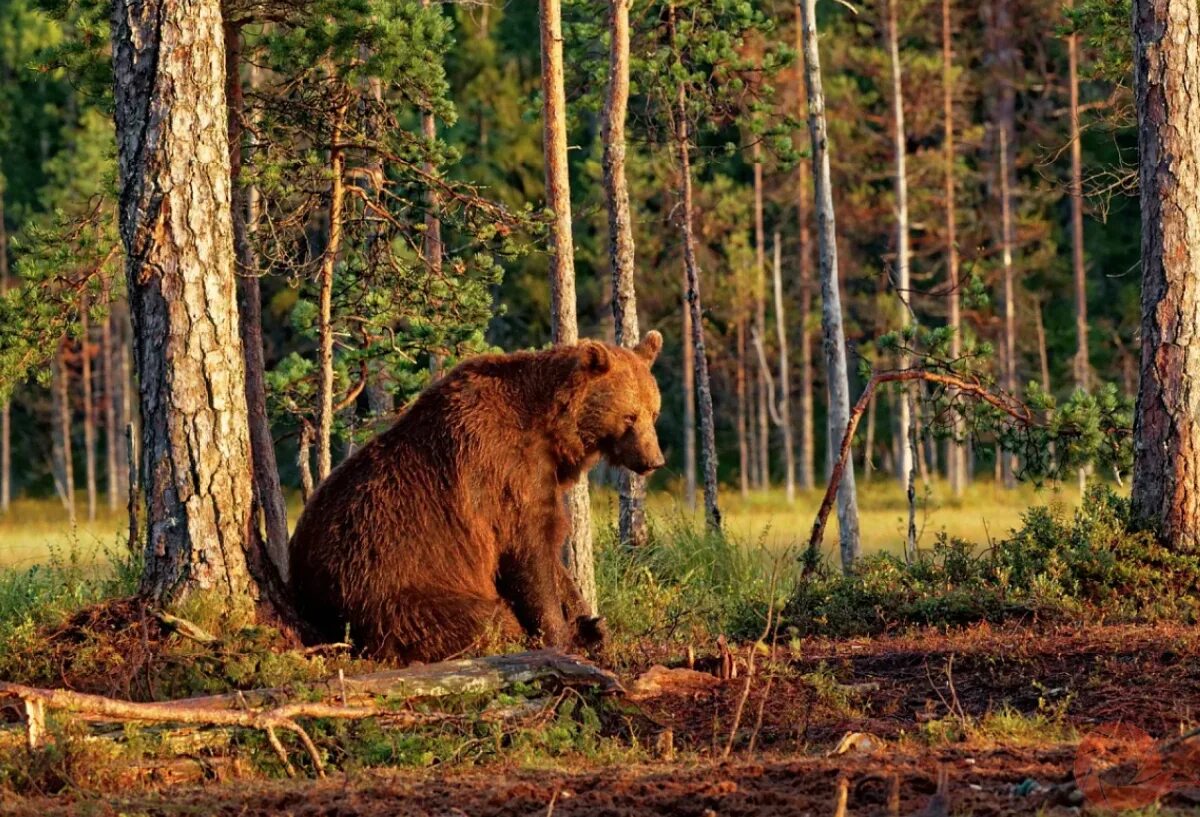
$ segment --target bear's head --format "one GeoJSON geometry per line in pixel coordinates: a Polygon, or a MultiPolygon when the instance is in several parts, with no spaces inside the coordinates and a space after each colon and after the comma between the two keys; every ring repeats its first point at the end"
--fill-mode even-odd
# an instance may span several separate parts
{"type": "Polygon", "coordinates": [[[584,341],[573,348],[579,356],[579,369],[585,373],[585,387],[576,420],[580,439],[588,452],[597,452],[614,465],[627,468],[639,474],[647,474],[666,464],[654,427],[661,409],[661,398],[651,367],[662,347],[662,335],[655,330],[647,333],[636,347],[629,349],[592,341],[584,341]]]}

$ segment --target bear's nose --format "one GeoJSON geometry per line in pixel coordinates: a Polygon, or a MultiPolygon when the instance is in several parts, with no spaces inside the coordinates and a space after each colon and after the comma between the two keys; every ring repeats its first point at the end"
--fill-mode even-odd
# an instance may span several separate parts
{"type": "Polygon", "coordinates": [[[648,474],[666,465],[665,458],[660,455],[655,461],[646,465],[640,472],[642,474],[648,474]]]}

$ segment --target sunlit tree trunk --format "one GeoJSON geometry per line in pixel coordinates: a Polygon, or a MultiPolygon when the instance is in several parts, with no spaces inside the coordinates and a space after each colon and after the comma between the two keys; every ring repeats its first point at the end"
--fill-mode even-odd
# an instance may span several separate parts
{"type": "Polygon", "coordinates": [[[245,557],[252,545],[252,480],[243,365],[238,327],[224,74],[225,56],[220,4],[215,0],[115,0],[113,11],[113,48],[119,176],[120,230],[125,248],[142,421],[141,479],[147,507],[147,532],[142,592],[160,602],[175,601],[201,590],[223,596],[230,614],[248,613],[257,590],[245,557]]]}
{"type": "Polygon", "coordinates": [[[80,299],[80,379],[83,425],[85,477],[85,484],[88,522],[96,519],[97,498],[96,437],[94,395],[91,358],[90,299],[85,293],[80,299]]]}
{"type": "MultiPolygon", "coordinates": [[[[765,235],[763,205],[763,172],[761,142],[756,140],[753,147],[754,175],[754,204],[756,276],[753,289],[754,295],[753,330],[759,343],[766,344],[766,278],[765,235]]],[[[758,468],[755,478],[756,486],[764,490],[770,488],[770,440],[768,394],[766,363],[764,355],[756,368],[755,441],[758,468]]]]}
{"type": "MultiPolygon", "coordinates": [[[[567,128],[563,70],[562,22],[560,0],[540,0],[540,21],[545,167],[547,206],[554,215],[550,228],[552,251],[550,274],[552,339],[555,344],[574,344],[578,339],[571,208],[567,152],[567,128]]],[[[571,524],[571,532],[565,545],[566,560],[590,613],[594,613],[596,605],[592,536],[587,475],[583,475],[578,483],[569,493],[567,501],[571,524]]]]}
{"type": "MultiPolygon", "coordinates": [[[[829,398],[828,452],[836,452],[849,421],[849,379],[840,299],[835,222],[823,93],[815,15],[815,0],[801,0],[803,57],[808,98],[808,116],[812,147],[822,303],[822,330],[829,398]]],[[[840,482],[837,497],[841,559],[844,569],[849,570],[860,555],[860,541],[854,469],[850,461],[840,482]]]]}
{"type": "MultiPolygon", "coordinates": [[[[635,250],[625,165],[626,143],[625,128],[629,90],[629,16],[630,0],[610,0],[610,54],[608,87],[601,128],[603,149],[603,183],[609,223],[609,249],[612,283],[612,306],[616,344],[633,348],[640,340],[635,284],[635,250]]],[[[645,516],[645,479],[626,469],[620,469],[618,475],[619,511],[618,530],[621,543],[639,547],[646,542],[647,534],[645,516]]]]}
{"type": "Polygon", "coordinates": [[[332,299],[335,274],[342,243],[344,223],[345,169],[345,151],[341,144],[343,123],[346,112],[344,107],[335,112],[330,133],[329,159],[330,185],[328,205],[328,234],[318,274],[319,287],[317,324],[318,346],[317,371],[318,375],[316,441],[317,482],[325,481],[332,469],[332,432],[334,416],[334,399],[335,377],[333,358],[334,333],[332,311],[332,299]]]}
{"type": "Polygon", "coordinates": [[[1135,94],[1139,134],[1139,183],[1142,223],[1141,262],[1142,269],[1141,378],[1135,415],[1132,499],[1134,515],[1156,526],[1165,544],[1178,551],[1200,550],[1200,388],[1200,201],[1200,61],[1200,6],[1193,0],[1133,0],[1135,94]]]}
{"type": "MultiPolygon", "coordinates": [[[[901,328],[908,327],[912,320],[910,295],[911,289],[907,177],[906,168],[906,138],[902,86],[902,69],[899,56],[896,0],[886,0],[886,28],[891,70],[894,165],[894,184],[896,227],[896,288],[901,304],[901,328]]],[[[907,442],[913,433],[913,421],[910,396],[911,386],[904,385],[905,396],[898,400],[897,432],[902,442],[898,449],[897,475],[906,493],[910,493],[915,468],[911,446],[907,442]]],[[[908,368],[910,357],[901,354],[898,364],[900,368],[908,368]]]]}
{"type": "Polygon", "coordinates": [[[257,257],[250,238],[248,222],[253,222],[254,190],[241,183],[244,101],[241,74],[242,33],[237,27],[226,26],[226,95],[227,99],[233,234],[238,269],[239,327],[243,348],[247,407],[252,458],[254,495],[256,514],[261,513],[267,551],[281,578],[286,580],[288,575],[288,527],[286,506],[280,480],[273,435],[267,410],[266,377],[263,344],[261,295],[257,257]]]}
{"type": "MultiPolygon", "coordinates": [[[[799,422],[798,468],[797,476],[801,490],[811,490],[815,485],[815,445],[813,383],[812,337],[809,325],[812,308],[812,245],[809,220],[809,167],[807,162],[797,162],[797,184],[796,201],[800,297],[798,322],[799,330],[800,387],[798,396],[799,422]]],[[[797,83],[798,115],[802,120],[807,114],[807,100],[804,77],[799,75],[797,83]]],[[[797,53],[803,53],[801,9],[798,2],[795,8],[795,45],[797,53]]]]}
{"type": "MultiPolygon", "coordinates": [[[[960,302],[959,257],[957,243],[955,130],[954,125],[954,83],[951,0],[942,0],[942,21],[944,168],[946,236],[947,292],[947,323],[953,330],[950,345],[950,357],[955,360],[962,355],[962,327],[960,302]]],[[[963,494],[968,477],[965,446],[961,441],[966,429],[961,417],[955,415],[953,422],[954,437],[948,443],[946,469],[951,491],[957,497],[963,494]]]]}
{"type": "MultiPolygon", "coordinates": [[[[1076,333],[1076,354],[1073,367],[1076,388],[1090,389],[1090,364],[1088,344],[1087,301],[1087,287],[1085,261],[1083,210],[1081,137],[1079,112],[1078,35],[1073,32],[1067,37],[1068,57],[1069,115],[1071,155],[1071,176],[1070,189],[1071,211],[1072,259],[1076,313],[1075,317],[1076,333]]],[[[1081,489],[1086,485],[1087,469],[1082,467],[1078,472],[1078,482],[1081,489]]],[[[1068,10],[1074,9],[1074,0],[1068,0],[1068,10]]]]}

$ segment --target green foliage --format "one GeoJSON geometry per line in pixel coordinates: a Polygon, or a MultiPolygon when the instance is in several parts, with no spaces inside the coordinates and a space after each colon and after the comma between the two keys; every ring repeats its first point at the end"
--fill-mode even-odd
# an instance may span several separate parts
{"type": "Polygon", "coordinates": [[[1041,618],[1076,617],[1113,621],[1200,620],[1200,601],[1194,591],[1200,584],[1200,558],[1164,549],[1151,532],[1136,529],[1130,517],[1130,502],[1104,484],[1094,484],[1079,509],[1072,514],[1057,506],[1032,508],[1025,516],[1023,527],[979,553],[972,544],[940,535],[931,550],[920,552],[913,564],[889,553],[863,558],[848,576],[827,566],[815,576],[799,583],[785,614],[785,626],[830,635],[873,633],[914,625],[950,626],[1033,616],[1041,618]]]}

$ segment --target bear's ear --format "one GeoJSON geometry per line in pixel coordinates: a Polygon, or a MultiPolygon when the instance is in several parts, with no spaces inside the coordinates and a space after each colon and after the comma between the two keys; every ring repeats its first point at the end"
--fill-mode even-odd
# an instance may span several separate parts
{"type": "Polygon", "coordinates": [[[611,356],[604,344],[588,340],[579,343],[576,348],[579,356],[579,366],[581,370],[592,374],[599,375],[608,372],[611,367],[611,356]]]}
{"type": "Polygon", "coordinates": [[[644,336],[640,342],[633,350],[650,365],[652,365],[661,351],[663,340],[661,333],[656,330],[652,330],[644,336]]]}

